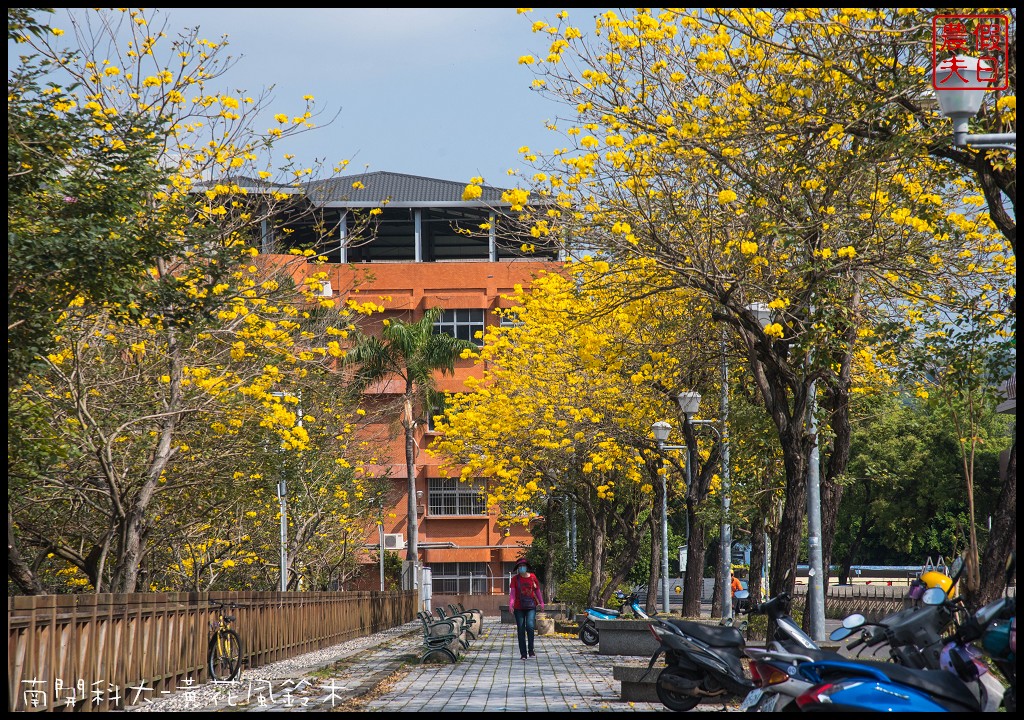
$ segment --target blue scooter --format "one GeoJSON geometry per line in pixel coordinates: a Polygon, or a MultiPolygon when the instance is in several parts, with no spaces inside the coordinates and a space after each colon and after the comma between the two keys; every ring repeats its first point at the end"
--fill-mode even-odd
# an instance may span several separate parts
{"type": "Polygon", "coordinates": [[[582,625],[579,632],[580,639],[585,645],[592,646],[599,644],[599,632],[595,621],[617,619],[621,618],[627,607],[637,619],[650,619],[648,615],[639,604],[638,590],[635,590],[628,595],[620,591],[616,591],[615,596],[622,604],[622,609],[616,610],[611,608],[597,607],[586,608],[585,612],[587,616],[582,625]]]}
{"type": "MultiPolygon", "coordinates": [[[[1011,712],[1015,711],[1015,598],[1004,597],[988,604],[966,619],[944,643],[940,655],[940,669],[921,669],[883,662],[852,659],[848,661],[830,660],[798,664],[798,673],[816,684],[795,700],[802,712],[872,711],[949,712],[995,712],[1002,704],[1011,712]],[[979,639],[1010,683],[1009,689],[993,677],[971,643],[979,639]]],[[[921,599],[925,605],[934,607],[954,605],[941,587],[924,590],[921,599]]],[[[1007,567],[1007,583],[1015,567],[1015,553],[1007,567]]]]}

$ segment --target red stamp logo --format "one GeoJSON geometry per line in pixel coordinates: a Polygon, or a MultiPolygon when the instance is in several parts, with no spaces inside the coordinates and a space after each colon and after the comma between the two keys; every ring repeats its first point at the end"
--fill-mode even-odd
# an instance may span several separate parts
{"type": "Polygon", "coordinates": [[[932,87],[938,89],[988,90],[1000,90],[1009,88],[1009,17],[1004,15],[936,15],[932,22],[932,87]]]}

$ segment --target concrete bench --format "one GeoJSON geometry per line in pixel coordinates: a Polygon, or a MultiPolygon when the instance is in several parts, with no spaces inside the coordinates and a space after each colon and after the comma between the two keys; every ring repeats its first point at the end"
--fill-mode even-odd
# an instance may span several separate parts
{"type": "Polygon", "coordinates": [[[649,658],[656,652],[660,645],[650,630],[648,620],[596,620],[596,624],[600,638],[599,655],[618,655],[641,656],[649,658]]]}
{"type": "Polygon", "coordinates": [[[460,613],[451,606],[446,610],[439,606],[434,609],[439,619],[453,621],[460,630],[460,637],[464,644],[468,648],[469,642],[477,638],[478,632],[473,628],[476,621],[474,615],[469,613],[460,613]]]}
{"type": "Polygon", "coordinates": [[[623,701],[660,703],[656,689],[656,681],[663,667],[656,667],[649,669],[645,666],[613,666],[613,679],[620,681],[621,685],[620,696],[623,701]]]}
{"type": "Polygon", "coordinates": [[[466,609],[463,604],[460,602],[456,604],[448,604],[453,613],[459,613],[468,616],[471,621],[471,631],[475,639],[480,636],[483,628],[483,620],[484,616],[482,611],[477,608],[466,609]]]}
{"type": "Polygon", "coordinates": [[[418,616],[423,625],[423,653],[420,658],[420,665],[430,660],[445,660],[452,663],[457,662],[461,656],[464,649],[459,630],[454,622],[450,620],[434,620],[426,612],[419,612],[418,616]]]}

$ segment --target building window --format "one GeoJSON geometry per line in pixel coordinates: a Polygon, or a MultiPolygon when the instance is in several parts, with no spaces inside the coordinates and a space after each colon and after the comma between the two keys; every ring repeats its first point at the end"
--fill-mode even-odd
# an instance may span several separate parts
{"type": "Polygon", "coordinates": [[[515,311],[508,309],[500,309],[494,312],[498,313],[500,327],[505,328],[513,328],[522,327],[524,324],[515,311]]]}
{"type": "Polygon", "coordinates": [[[434,325],[434,332],[447,334],[459,339],[472,342],[479,346],[483,344],[482,336],[484,329],[484,309],[457,309],[444,311],[441,317],[434,325]],[[476,337],[479,331],[481,337],[476,337]]]}
{"type": "Polygon", "coordinates": [[[446,410],[447,403],[444,395],[440,394],[428,400],[427,425],[428,432],[437,432],[435,416],[443,416],[446,410]]]}
{"type": "Polygon", "coordinates": [[[470,482],[463,482],[456,478],[430,478],[428,486],[429,515],[434,516],[471,515],[486,515],[486,497],[482,488],[470,482]]]}
{"type": "Polygon", "coordinates": [[[433,594],[489,594],[491,590],[491,579],[487,563],[481,562],[473,563],[463,562],[430,563],[431,573],[431,585],[433,594]]]}

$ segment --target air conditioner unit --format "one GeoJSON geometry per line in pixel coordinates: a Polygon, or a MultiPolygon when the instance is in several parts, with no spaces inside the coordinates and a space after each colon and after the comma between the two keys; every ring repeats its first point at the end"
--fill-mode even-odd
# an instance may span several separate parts
{"type": "Polygon", "coordinates": [[[384,534],[384,546],[386,550],[399,550],[405,548],[404,537],[400,532],[396,534],[384,534]]]}

